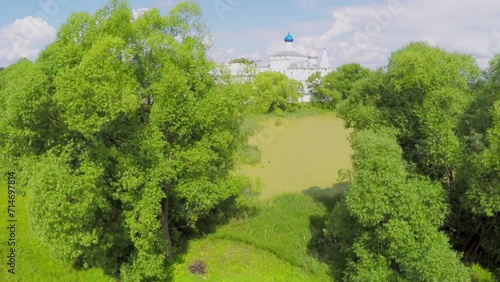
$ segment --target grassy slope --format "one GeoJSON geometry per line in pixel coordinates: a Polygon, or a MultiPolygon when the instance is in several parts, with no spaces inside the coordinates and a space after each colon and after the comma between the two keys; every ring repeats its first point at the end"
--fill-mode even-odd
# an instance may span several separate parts
{"type": "Polygon", "coordinates": [[[183,282],[194,281],[237,281],[241,282],[250,281],[322,281],[318,277],[292,265],[269,252],[255,247],[247,243],[210,237],[204,239],[191,242],[190,250],[185,257],[185,262],[174,266],[175,281],[183,282]],[[191,274],[188,270],[188,264],[193,261],[204,261],[207,265],[207,271],[206,275],[197,275],[191,274]]]}
{"type": "Polygon", "coordinates": [[[2,185],[2,189],[0,195],[0,222],[0,238],[2,238],[0,245],[0,251],[1,255],[0,264],[0,281],[27,281],[31,282],[44,281],[62,281],[66,282],[77,281],[90,281],[94,282],[107,281],[114,281],[112,278],[108,277],[100,270],[95,269],[78,271],[74,269],[70,263],[58,261],[51,257],[48,246],[45,245],[36,238],[32,236],[29,230],[27,215],[26,197],[17,196],[16,203],[16,219],[18,220],[16,224],[16,274],[13,275],[7,272],[6,257],[7,253],[10,248],[7,244],[8,232],[6,228],[7,224],[7,195],[5,186],[2,185]]]}
{"type": "Polygon", "coordinates": [[[176,281],[198,281],[202,276],[190,275],[188,271],[188,265],[197,260],[204,261],[208,266],[207,275],[208,281],[331,281],[332,279],[328,274],[328,267],[309,254],[308,245],[311,238],[310,221],[312,217],[324,215],[326,211],[324,206],[314,201],[308,196],[297,194],[291,194],[276,197],[258,205],[258,214],[247,219],[234,220],[227,225],[221,227],[213,234],[192,243],[183,263],[176,266],[176,281]],[[220,250],[213,246],[221,246],[220,250]]]}

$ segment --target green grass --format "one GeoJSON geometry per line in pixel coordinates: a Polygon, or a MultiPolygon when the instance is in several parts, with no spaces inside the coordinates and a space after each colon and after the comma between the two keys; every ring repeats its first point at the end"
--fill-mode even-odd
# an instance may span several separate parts
{"type": "MultiPolygon", "coordinates": [[[[229,224],[222,226],[214,233],[204,238],[192,241],[183,262],[174,265],[174,281],[331,281],[327,266],[312,256],[308,248],[311,238],[311,217],[325,215],[325,207],[308,196],[299,194],[289,194],[256,203],[257,213],[253,216],[241,219],[233,219],[229,224]],[[206,276],[190,274],[188,267],[192,261],[204,261],[207,265],[206,276]]],[[[16,275],[8,274],[5,262],[0,265],[0,281],[115,281],[107,276],[100,269],[82,270],[75,270],[70,263],[58,261],[51,256],[49,247],[30,234],[27,220],[26,197],[18,196],[16,200],[17,252],[16,275]]],[[[0,220],[6,224],[7,213],[0,213],[0,220]]],[[[7,238],[6,228],[2,228],[0,234],[1,238],[7,238]]],[[[7,204],[6,193],[2,193],[0,200],[7,204]]],[[[6,253],[7,249],[6,243],[1,245],[2,254],[6,253]]]]}
{"type": "Polygon", "coordinates": [[[312,237],[311,218],[322,216],[326,213],[326,208],[321,204],[316,202],[309,196],[298,194],[290,194],[273,198],[257,205],[257,215],[248,218],[233,220],[228,224],[221,227],[213,234],[209,235],[205,238],[194,242],[189,249],[184,263],[176,266],[176,274],[181,278],[190,277],[194,282],[197,275],[187,276],[189,263],[198,260],[204,261],[208,264],[207,277],[213,281],[331,281],[326,264],[320,262],[310,254],[308,247],[312,237]],[[234,253],[237,258],[227,257],[226,252],[234,253]],[[220,244],[225,248],[220,250],[212,246],[220,244]],[[282,272],[284,276],[273,276],[282,272]]]}
{"type": "Polygon", "coordinates": [[[252,165],[252,166],[257,164],[261,162],[261,154],[260,150],[258,146],[245,144],[240,148],[239,148],[236,154],[236,162],[243,164],[252,165]]]}
{"type": "Polygon", "coordinates": [[[262,281],[325,281],[318,277],[292,265],[286,261],[265,250],[253,246],[247,243],[210,237],[204,239],[192,241],[190,247],[188,254],[184,257],[184,262],[178,264],[174,266],[174,277],[173,281],[183,282],[194,281],[214,281],[218,282],[229,281],[247,282],[262,281]],[[188,267],[191,263],[197,261],[203,261],[206,265],[206,274],[191,274],[188,267]]]}
{"type": "Polygon", "coordinates": [[[309,255],[308,246],[311,239],[311,229],[310,224],[311,217],[326,214],[325,206],[314,201],[311,197],[298,194],[289,194],[275,197],[262,203],[256,216],[246,219],[234,220],[227,225],[223,226],[213,235],[215,238],[228,239],[250,243],[255,246],[269,251],[294,265],[321,276],[326,273],[326,266],[318,262],[313,256],[309,255]]]}
{"type": "Polygon", "coordinates": [[[16,203],[16,254],[16,274],[13,275],[7,272],[8,268],[6,254],[11,247],[7,245],[8,231],[6,227],[8,226],[7,221],[8,217],[7,210],[7,190],[4,185],[0,197],[1,207],[3,207],[0,211],[0,221],[1,225],[0,232],[0,238],[2,238],[0,245],[1,260],[0,267],[0,281],[26,281],[31,282],[62,281],[66,282],[77,281],[90,281],[94,282],[109,281],[114,281],[114,279],[105,275],[100,269],[81,270],[77,270],[73,268],[71,263],[58,261],[52,257],[48,246],[44,244],[30,233],[27,216],[26,198],[17,194],[16,203]]]}
{"type": "Polygon", "coordinates": [[[246,137],[248,137],[252,135],[258,131],[261,127],[260,122],[265,116],[266,115],[248,115],[243,118],[240,128],[241,134],[246,137]]]}
{"type": "MultiPolygon", "coordinates": [[[[257,215],[248,218],[233,220],[228,224],[219,228],[216,232],[204,238],[192,241],[183,262],[174,265],[174,281],[332,281],[328,273],[328,267],[309,254],[308,245],[311,239],[310,218],[316,215],[322,215],[326,212],[324,206],[314,201],[308,196],[297,194],[291,194],[274,198],[257,204],[257,215]],[[204,280],[203,275],[194,275],[189,272],[188,267],[190,263],[197,260],[205,262],[207,266],[207,273],[204,280]]],[[[17,262],[15,275],[8,274],[5,263],[1,263],[0,281],[115,281],[98,269],[84,270],[75,270],[70,263],[58,261],[50,255],[49,247],[30,234],[26,211],[26,198],[19,196],[16,201],[17,211],[17,262]]],[[[0,221],[6,223],[8,213],[4,212],[0,214],[0,221]]],[[[6,228],[2,228],[0,238],[7,238],[6,228]]],[[[7,203],[6,193],[2,193],[0,201],[7,203]]],[[[1,245],[2,255],[8,250],[6,244],[1,245]]]]}

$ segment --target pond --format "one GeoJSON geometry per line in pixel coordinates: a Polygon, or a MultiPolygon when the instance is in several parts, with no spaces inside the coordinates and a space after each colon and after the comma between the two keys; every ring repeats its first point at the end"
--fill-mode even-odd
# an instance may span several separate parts
{"type": "Polygon", "coordinates": [[[260,198],[268,198],[278,194],[299,192],[315,188],[333,188],[337,182],[339,169],[351,169],[350,156],[352,152],[348,139],[350,131],[345,129],[343,121],[332,113],[302,118],[281,119],[281,125],[277,125],[277,119],[265,120],[261,122],[262,129],[249,139],[249,144],[258,146],[261,151],[261,162],[255,166],[244,165],[240,168],[244,174],[253,178],[260,178],[263,185],[260,198]]]}

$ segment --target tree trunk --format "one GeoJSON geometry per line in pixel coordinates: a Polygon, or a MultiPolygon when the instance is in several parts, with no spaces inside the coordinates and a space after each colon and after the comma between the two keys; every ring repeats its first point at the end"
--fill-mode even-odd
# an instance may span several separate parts
{"type": "Polygon", "coordinates": [[[446,170],[447,168],[447,173],[449,185],[451,187],[453,183],[454,179],[453,175],[453,171],[452,171],[451,167],[448,167],[447,165],[446,170]]]}
{"type": "Polygon", "coordinates": [[[171,240],[169,225],[170,221],[168,212],[169,204],[169,200],[168,196],[163,199],[162,204],[161,219],[161,223],[164,230],[164,239],[167,245],[168,249],[168,253],[167,255],[169,259],[173,258],[173,247],[172,238],[171,240]]]}

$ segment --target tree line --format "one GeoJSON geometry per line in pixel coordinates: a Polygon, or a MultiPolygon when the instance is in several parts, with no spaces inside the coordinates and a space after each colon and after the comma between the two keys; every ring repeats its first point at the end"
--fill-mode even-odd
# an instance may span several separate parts
{"type": "Polygon", "coordinates": [[[322,78],[311,77],[310,82],[319,101],[336,110],[346,123],[346,127],[354,129],[352,144],[354,150],[351,188],[331,216],[328,234],[330,241],[346,255],[336,263],[341,270],[340,277],[348,281],[467,281],[471,278],[463,265],[475,264],[473,269],[480,265],[500,275],[500,249],[500,55],[491,60],[486,70],[481,70],[472,56],[447,52],[416,41],[391,54],[388,66],[372,71],[355,64],[345,65],[322,78]]]}

